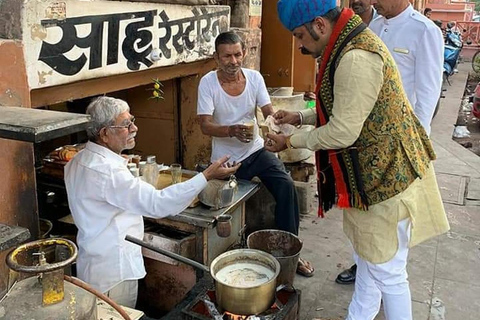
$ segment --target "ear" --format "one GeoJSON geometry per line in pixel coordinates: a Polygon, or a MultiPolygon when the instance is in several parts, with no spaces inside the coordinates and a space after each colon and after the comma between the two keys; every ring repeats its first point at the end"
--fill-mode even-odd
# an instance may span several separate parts
{"type": "Polygon", "coordinates": [[[316,17],[313,24],[315,28],[316,28],[322,33],[324,33],[326,24],[327,23],[325,19],[321,17],[316,17]]]}
{"type": "Polygon", "coordinates": [[[245,57],[247,53],[247,49],[245,46],[245,50],[244,48],[242,52],[243,56],[244,57],[245,57]]]}
{"type": "Polygon", "coordinates": [[[213,55],[214,60],[217,61],[219,60],[219,57],[217,52],[215,51],[213,55]]]}
{"type": "Polygon", "coordinates": [[[108,136],[108,131],[106,127],[105,127],[101,129],[99,133],[99,140],[104,143],[107,143],[109,139],[108,136]]]}

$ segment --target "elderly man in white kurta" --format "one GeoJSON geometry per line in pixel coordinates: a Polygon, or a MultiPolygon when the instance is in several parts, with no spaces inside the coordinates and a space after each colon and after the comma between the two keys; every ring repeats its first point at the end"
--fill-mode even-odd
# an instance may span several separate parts
{"type": "Polygon", "coordinates": [[[132,175],[127,168],[127,160],[120,155],[123,150],[132,149],[135,145],[135,137],[138,129],[135,125],[128,104],[123,100],[103,96],[92,102],[86,110],[91,117],[90,127],[87,131],[90,140],[86,145],[65,167],[65,181],[70,209],[78,229],[77,242],[79,249],[77,264],[78,277],[123,306],[135,307],[138,288],[138,280],[146,275],[140,246],[125,242],[126,234],[142,239],[144,233],[143,216],[160,218],[176,215],[183,211],[206,186],[208,180],[227,177],[235,172],[239,167],[224,167],[228,157],[221,158],[202,173],[185,182],[173,185],[162,190],[157,190],[151,185],[132,175]]]}
{"type": "Polygon", "coordinates": [[[416,115],[429,135],[431,130],[431,123],[441,91],[444,51],[444,43],[441,31],[432,21],[420,13],[414,10],[408,0],[372,0],[371,2],[380,15],[369,24],[369,28],[380,37],[386,45],[396,62],[401,75],[403,86],[416,115]]]}

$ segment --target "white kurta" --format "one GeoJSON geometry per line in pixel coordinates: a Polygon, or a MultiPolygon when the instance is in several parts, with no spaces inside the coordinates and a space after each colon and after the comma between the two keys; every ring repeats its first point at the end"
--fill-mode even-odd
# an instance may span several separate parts
{"type": "Polygon", "coordinates": [[[440,29],[430,20],[415,10],[410,4],[402,13],[395,17],[388,19],[380,15],[369,24],[369,28],[382,39],[388,48],[398,66],[406,93],[416,115],[429,135],[431,130],[430,126],[434,111],[440,96],[443,70],[444,48],[443,36],[440,29]]]}
{"type": "Polygon", "coordinates": [[[138,178],[134,178],[128,169],[124,158],[108,149],[93,142],[88,142],[84,150],[78,153],[65,167],[65,181],[68,197],[69,206],[78,229],[77,242],[79,249],[77,264],[78,277],[103,293],[123,281],[143,278],[146,274],[140,246],[124,241],[126,234],[143,239],[144,228],[142,215],[160,218],[175,215],[184,210],[207,184],[204,174],[199,174],[186,182],[173,185],[160,191],[138,178]]]}

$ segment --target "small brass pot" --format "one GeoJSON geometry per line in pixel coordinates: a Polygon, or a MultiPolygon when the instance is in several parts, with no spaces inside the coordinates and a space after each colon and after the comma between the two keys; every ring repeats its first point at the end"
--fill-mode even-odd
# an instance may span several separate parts
{"type": "Polygon", "coordinates": [[[280,264],[273,256],[260,250],[248,249],[239,249],[226,252],[214,259],[210,266],[210,273],[215,280],[216,296],[217,303],[223,310],[240,315],[252,315],[261,313],[270,308],[274,301],[276,288],[276,280],[280,272],[280,264]],[[226,266],[244,262],[252,262],[266,267],[273,271],[274,275],[266,282],[254,287],[239,287],[228,285],[222,282],[217,278],[216,274],[226,266]]]}

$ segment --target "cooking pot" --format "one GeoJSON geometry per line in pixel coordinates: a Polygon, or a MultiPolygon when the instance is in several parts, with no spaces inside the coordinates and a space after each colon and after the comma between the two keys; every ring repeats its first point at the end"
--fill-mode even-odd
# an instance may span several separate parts
{"type": "Polygon", "coordinates": [[[238,249],[225,252],[214,259],[209,267],[182,256],[162,249],[154,246],[139,239],[127,235],[126,240],[136,244],[210,273],[215,281],[216,296],[216,300],[220,308],[231,313],[242,315],[252,315],[261,313],[268,309],[274,302],[276,289],[276,281],[280,271],[280,264],[273,256],[263,251],[251,249],[238,249]]]}

